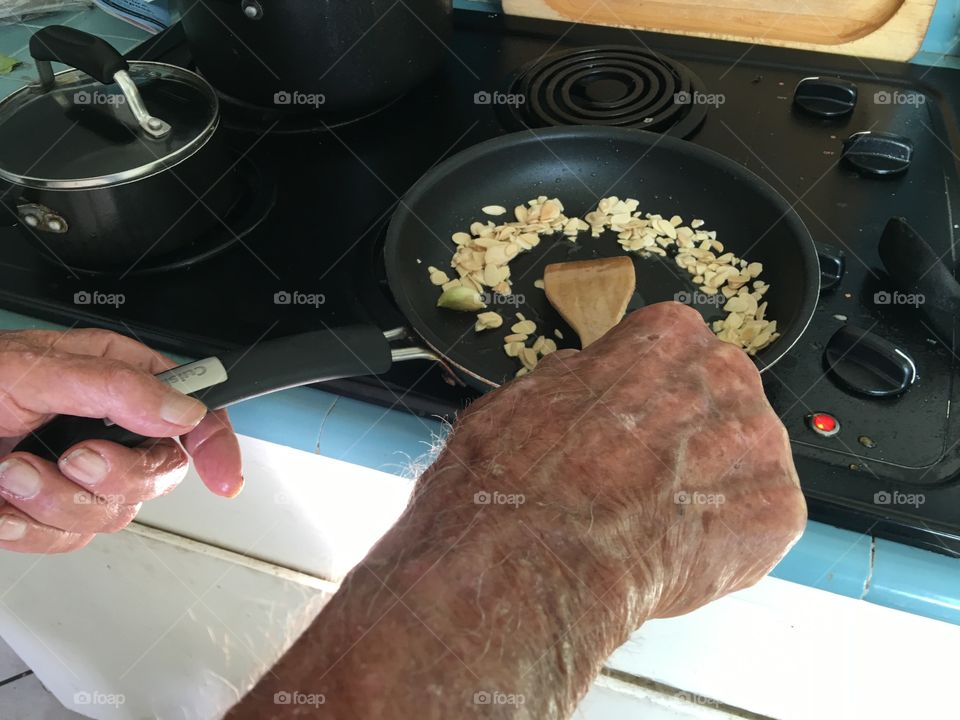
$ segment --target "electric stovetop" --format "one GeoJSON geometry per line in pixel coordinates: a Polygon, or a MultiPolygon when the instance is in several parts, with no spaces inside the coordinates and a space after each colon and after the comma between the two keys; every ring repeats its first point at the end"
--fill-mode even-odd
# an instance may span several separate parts
{"type": "MultiPolygon", "coordinates": [[[[763,377],[768,396],[791,433],[798,468],[813,518],[954,555],[960,553],[960,428],[950,409],[956,394],[954,337],[937,337],[916,302],[910,304],[883,272],[876,246],[888,218],[902,215],[953,267],[958,218],[957,119],[960,74],[949,70],[729,43],[458,11],[443,71],[405,97],[357,121],[223,104],[223,127],[244,171],[248,195],[227,223],[204,240],[193,256],[145,260],[120,277],[91,276],[51,262],[16,227],[0,227],[0,306],[65,324],[108,326],[165,350],[197,357],[253,344],[262,338],[370,321],[387,330],[405,324],[386,290],[379,248],[387,221],[400,196],[431,166],[461,149],[508,131],[557,124],[609,123],[684,137],[725,154],[764,178],[795,207],[819,245],[825,283],[814,320],[798,345],[763,377]],[[824,355],[849,346],[850,327],[868,332],[843,377],[825,371],[824,355]],[[870,158],[843,157],[844,143],[854,132],[871,132],[879,148],[870,158]]],[[[329,383],[327,389],[413,412],[450,415],[475,395],[434,362],[400,362],[385,376],[329,383]]],[[[180,29],[176,26],[132,52],[131,57],[191,65],[180,29]]]]}

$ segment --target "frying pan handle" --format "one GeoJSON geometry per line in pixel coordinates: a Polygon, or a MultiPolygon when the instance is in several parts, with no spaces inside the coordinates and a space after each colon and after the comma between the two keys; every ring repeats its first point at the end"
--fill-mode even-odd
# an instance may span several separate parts
{"type": "MultiPolygon", "coordinates": [[[[306,333],[262,342],[249,349],[189,363],[157,375],[162,382],[204,402],[211,411],[239,402],[284,389],[342,378],[383,373],[391,366],[391,350],[382,332],[373,326],[354,326],[306,333]]],[[[144,443],[147,438],[98,418],[84,418],[61,415],[23,440],[15,449],[55,462],[64,452],[79,442],[92,439],[108,440],[130,447],[144,443]]]]}
{"type": "Polygon", "coordinates": [[[39,30],[30,38],[29,45],[31,57],[36,61],[41,84],[46,89],[53,83],[53,75],[50,63],[54,61],[62,63],[82,71],[104,84],[113,83],[116,72],[128,70],[128,64],[116,49],[100,38],[73,28],[57,25],[52,25],[39,30]]]}

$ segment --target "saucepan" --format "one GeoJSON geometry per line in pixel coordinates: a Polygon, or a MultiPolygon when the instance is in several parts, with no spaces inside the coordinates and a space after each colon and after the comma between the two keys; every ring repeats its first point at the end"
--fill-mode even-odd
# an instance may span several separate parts
{"type": "Polygon", "coordinates": [[[29,47],[39,72],[39,82],[22,88],[0,102],[0,198],[6,206],[5,219],[15,219],[43,252],[76,269],[123,271],[147,256],[154,260],[189,246],[223,218],[240,199],[242,183],[231,154],[219,135],[219,103],[211,85],[193,72],[164,63],[127,62],[107,42],[76,29],[52,25],[33,34],[29,47]],[[59,61],[73,68],[53,75],[50,61],[59,61]]]}
{"type": "MultiPolygon", "coordinates": [[[[790,205],[763,180],[728,158],[687,141],[640,131],[615,128],[581,127],[543,129],[506,135],[476,145],[436,166],[418,181],[398,205],[387,230],[384,257],[390,290],[409,325],[387,336],[372,326],[320,331],[268,342],[223,364],[227,380],[220,389],[200,388],[195,395],[216,407],[279,387],[387,371],[392,361],[425,356],[440,358],[469,384],[483,392],[515,377],[519,362],[504,352],[504,336],[518,313],[535,322],[544,334],[560,329],[559,347],[578,347],[576,335],[556,313],[537,284],[547,263],[624,254],[612,232],[595,239],[585,232],[575,242],[561,235],[544,237],[539,246],[516,257],[511,264],[513,296],[491,297],[491,307],[505,318],[503,329],[474,331],[475,314],[437,307],[439,288],[430,282],[428,268],[448,269],[456,246],[451,235],[484,218],[480,208],[496,205],[512,208],[540,195],[561,198],[569,217],[586,215],[603,196],[635,197],[648,212],[704,221],[731,252],[748,261],[762,263],[769,317],[777,320],[780,337],[754,357],[761,371],[775,364],[801,337],[815,310],[820,286],[819,260],[811,236],[790,205]],[[403,334],[422,346],[392,349],[389,341],[403,334]],[[231,374],[238,375],[239,390],[228,392],[231,374]]],[[[638,290],[630,309],[683,296],[696,297],[697,289],[688,273],[679,271],[671,257],[634,258],[638,290]]],[[[708,321],[719,316],[719,306],[707,300],[696,306],[708,321]]],[[[44,439],[45,446],[58,452],[70,446],[52,436],[44,439]]],[[[86,424],[84,432],[106,432],[101,421],[86,424]]]]}
{"type": "Polygon", "coordinates": [[[447,51],[451,28],[451,0],[366,0],[362,2],[344,2],[336,0],[285,0],[281,2],[262,2],[258,0],[180,0],[181,24],[199,71],[220,91],[231,98],[257,105],[292,111],[332,113],[353,113],[374,109],[405,93],[435,70],[447,51]]]}

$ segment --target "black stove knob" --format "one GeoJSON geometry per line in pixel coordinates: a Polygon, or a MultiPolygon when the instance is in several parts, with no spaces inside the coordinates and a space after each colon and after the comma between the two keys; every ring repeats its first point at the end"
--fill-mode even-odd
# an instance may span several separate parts
{"type": "Polygon", "coordinates": [[[864,175],[881,176],[896,174],[905,171],[911,162],[914,144],[906,137],[891,133],[863,131],[853,134],[844,141],[842,155],[844,160],[864,175]]]}
{"type": "Polygon", "coordinates": [[[827,243],[816,242],[816,247],[818,255],[820,270],[820,285],[821,291],[828,290],[836,286],[842,278],[845,271],[845,256],[842,250],[827,243]]]}
{"type": "Polygon", "coordinates": [[[915,363],[909,355],[892,343],[868,331],[848,325],[845,325],[835,332],[826,345],[823,357],[825,367],[833,379],[847,391],[870,397],[888,397],[900,395],[915,381],[917,374],[915,363]]]}
{"type": "Polygon", "coordinates": [[[820,117],[829,118],[841,116],[852,112],[857,102],[858,92],[856,84],[839,78],[825,77],[809,77],[801,80],[795,88],[793,103],[806,112],[820,117]]]}

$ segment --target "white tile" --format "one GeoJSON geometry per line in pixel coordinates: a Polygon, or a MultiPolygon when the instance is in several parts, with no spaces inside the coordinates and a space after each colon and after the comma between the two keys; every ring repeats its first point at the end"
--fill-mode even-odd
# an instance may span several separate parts
{"type": "MultiPolygon", "coordinates": [[[[153,530],[140,528],[99,536],[83,551],[41,558],[13,553],[0,564],[0,587],[7,588],[0,609],[0,632],[62,704],[99,720],[143,720],[147,718],[176,718],[180,720],[209,720],[220,717],[272,665],[315,616],[334,588],[328,583],[153,530]]],[[[11,714],[0,709],[0,720],[11,720],[11,714]]],[[[27,713],[24,720],[37,720],[39,716],[27,713]]]]}
{"type": "Polygon", "coordinates": [[[685,616],[648,622],[608,660],[608,666],[625,673],[686,690],[728,705],[782,720],[818,720],[822,718],[870,718],[874,720],[947,717],[942,710],[956,705],[955,663],[951,660],[960,642],[960,627],[790,582],[768,577],[752,588],[727,596],[685,616]]]}
{"type": "Polygon", "coordinates": [[[26,671],[28,668],[25,662],[17,656],[15,652],[0,637],[0,682],[26,671]]]}
{"type": "Polygon", "coordinates": [[[242,493],[231,501],[211,494],[203,485],[192,467],[186,480],[170,494],[144,504],[137,519],[141,523],[325,579],[337,581],[366,555],[367,551],[395,521],[407,504],[413,481],[368,468],[241,435],[246,484],[242,493]]]}
{"type": "Polygon", "coordinates": [[[0,717],[4,720],[84,720],[84,716],[66,709],[40,682],[35,676],[31,675],[0,687],[0,717]]]}

